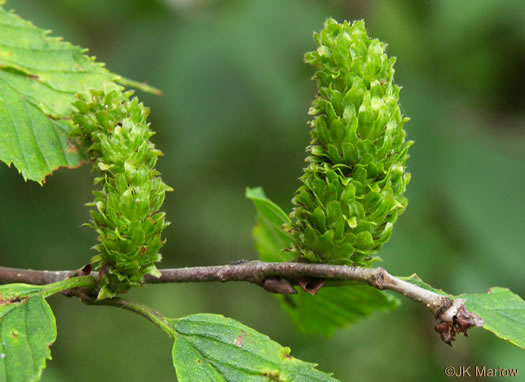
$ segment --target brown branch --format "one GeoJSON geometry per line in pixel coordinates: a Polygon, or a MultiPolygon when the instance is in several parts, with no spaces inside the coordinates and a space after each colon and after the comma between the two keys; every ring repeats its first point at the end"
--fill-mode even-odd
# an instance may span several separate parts
{"type": "Polygon", "coordinates": [[[317,279],[335,281],[357,281],[365,283],[375,288],[391,290],[402,294],[415,301],[423,304],[436,315],[451,305],[449,298],[427,290],[390,275],[384,268],[367,268],[325,264],[312,264],[287,262],[275,263],[256,261],[250,261],[238,264],[167,269],[161,270],[161,278],[156,278],[149,276],[145,276],[145,282],[153,284],[160,283],[189,282],[201,282],[218,281],[222,282],[237,281],[249,282],[263,287],[271,279],[275,284],[284,283],[290,285],[299,283],[299,281],[317,279]]]}
{"type": "MultiPolygon", "coordinates": [[[[293,285],[299,285],[306,291],[313,294],[322,287],[324,281],[331,282],[356,282],[365,283],[377,289],[394,291],[404,295],[414,301],[425,305],[440,321],[436,328],[445,342],[450,343],[455,337],[456,333],[466,333],[470,327],[483,325],[483,320],[475,314],[466,311],[463,300],[456,299],[452,301],[449,297],[441,295],[395,277],[382,268],[366,268],[351,266],[324,264],[313,264],[286,262],[275,263],[256,261],[248,261],[226,265],[165,269],[161,270],[161,278],[145,275],[144,282],[148,284],[192,282],[208,282],[213,281],[228,282],[232,281],[247,282],[260,286],[273,293],[289,294],[297,293],[293,285]]],[[[87,273],[85,267],[77,271],[59,271],[55,272],[18,269],[0,267],[0,282],[22,282],[32,284],[45,284],[55,282],[73,276],[87,273]]],[[[95,271],[90,275],[97,276],[95,271]]]]}
{"type": "Polygon", "coordinates": [[[70,271],[46,271],[48,270],[41,271],[28,269],[24,269],[4,267],[0,267],[0,283],[26,283],[34,285],[43,285],[65,280],[72,272],[70,271]]]}
{"type": "MultiPolygon", "coordinates": [[[[234,281],[241,282],[247,282],[261,286],[267,290],[274,293],[288,294],[296,292],[292,285],[297,285],[303,280],[354,281],[366,283],[375,288],[392,290],[402,294],[415,301],[423,304],[437,316],[443,309],[447,309],[451,304],[450,299],[394,277],[382,268],[367,268],[325,264],[311,264],[286,262],[276,263],[256,261],[251,261],[235,264],[166,269],[161,270],[161,278],[156,278],[149,275],[145,276],[144,280],[147,284],[215,281],[226,282],[234,281]]],[[[22,282],[32,284],[46,284],[56,282],[75,275],[79,271],[39,271],[0,267],[0,282],[22,282]]],[[[96,276],[96,272],[90,274],[96,276]]]]}

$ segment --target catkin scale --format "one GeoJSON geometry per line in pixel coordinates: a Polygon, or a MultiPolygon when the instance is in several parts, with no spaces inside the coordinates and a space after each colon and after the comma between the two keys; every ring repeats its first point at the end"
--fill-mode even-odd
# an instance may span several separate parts
{"type": "Polygon", "coordinates": [[[307,165],[301,178],[302,184],[292,200],[294,207],[290,215],[292,221],[286,228],[293,234],[294,242],[291,250],[297,253],[303,261],[368,266],[379,258],[373,256],[390,237],[393,224],[406,207],[406,198],[402,195],[411,176],[405,171],[409,148],[413,142],[406,141],[403,125],[408,119],[403,117],[398,104],[400,88],[393,84],[395,58],[387,58],[384,43],[368,37],[363,21],[338,23],[330,18],[320,33],[313,34],[318,50],[306,54],[305,61],[316,68],[314,78],[317,82],[319,91],[308,114],[314,116],[310,123],[311,142],[307,149],[307,165]]]}
{"type": "Polygon", "coordinates": [[[74,105],[78,111],[73,114],[75,125],[72,135],[78,137],[81,145],[87,148],[88,154],[99,174],[93,183],[102,187],[93,192],[95,199],[89,206],[94,207],[89,211],[92,219],[88,225],[98,233],[98,244],[94,246],[98,254],[91,261],[101,273],[101,286],[98,299],[110,297],[128,290],[131,286],[140,285],[145,274],[160,275],[154,263],[161,260],[160,249],[164,242],[161,236],[163,229],[169,224],[165,219],[165,214],[160,211],[166,192],[172,189],[161,180],[159,172],[155,170],[157,159],[162,154],[153,144],[150,139],[153,134],[146,120],[149,112],[136,98],[130,99],[132,92],[123,93],[118,89],[107,92],[93,89],[89,94],[80,95],[74,105]]]}

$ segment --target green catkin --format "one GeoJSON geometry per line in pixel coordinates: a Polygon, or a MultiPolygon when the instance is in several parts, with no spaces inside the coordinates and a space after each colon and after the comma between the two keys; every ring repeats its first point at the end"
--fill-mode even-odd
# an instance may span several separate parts
{"type": "Polygon", "coordinates": [[[294,207],[290,215],[292,222],[288,227],[294,238],[293,251],[297,253],[303,261],[368,266],[379,258],[373,256],[390,237],[393,224],[406,207],[408,201],[402,195],[411,176],[406,171],[407,151],[413,142],[406,142],[403,124],[409,119],[402,117],[398,103],[400,88],[393,84],[395,58],[388,58],[385,52],[386,45],[376,39],[369,39],[363,21],[340,24],[329,18],[320,33],[313,35],[319,49],[305,54],[305,61],[317,68],[314,77],[317,81],[319,90],[310,110],[311,144],[306,148],[309,155],[306,159],[308,165],[300,179],[303,184],[296,192],[293,201],[294,207]]]}
{"type": "Polygon", "coordinates": [[[94,183],[102,188],[94,192],[95,200],[87,205],[94,207],[90,212],[92,219],[88,225],[97,231],[99,243],[94,247],[98,253],[91,261],[102,274],[99,299],[110,297],[128,290],[131,286],[140,285],[145,274],[161,275],[154,264],[162,259],[159,251],[163,244],[161,233],[168,224],[165,219],[165,213],[160,211],[166,192],[172,189],[161,180],[159,172],[155,170],[157,159],[162,154],[149,139],[154,135],[146,121],[149,111],[136,98],[130,99],[132,92],[123,93],[119,90],[104,91],[93,90],[88,94],[78,95],[79,100],[73,104],[78,111],[74,112],[73,117],[75,124],[73,135],[78,137],[82,146],[87,148],[88,154],[99,174],[94,183]]]}

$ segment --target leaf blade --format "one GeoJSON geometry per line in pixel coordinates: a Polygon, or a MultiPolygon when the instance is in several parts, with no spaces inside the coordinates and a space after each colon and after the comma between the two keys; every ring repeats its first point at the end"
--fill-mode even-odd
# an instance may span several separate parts
{"type": "Polygon", "coordinates": [[[314,297],[301,290],[297,295],[279,296],[282,306],[289,314],[296,327],[303,333],[331,336],[338,330],[357,322],[361,319],[368,317],[375,312],[386,312],[399,308],[400,300],[391,295],[366,285],[351,285],[349,286],[328,287],[322,288],[314,297]]]}
{"type": "Polygon", "coordinates": [[[31,103],[26,101],[16,92],[1,81],[3,77],[0,72],[0,159],[8,164],[13,163],[26,179],[44,181],[45,177],[59,167],[63,166],[70,167],[76,166],[86,159],[82,152],[68,140],[70,126],[67,121],[54,120],[47,117],[31,103]]]}
{"type": "Polygon", "coordinates": [[[42,30],[10,11],[6,11],[0,4],[0,160],[9,166],[13,164],[26,180],[32,180],[41,183],[45,182],[45,177],[60,167],[76,168],[86,160],[86,156],[69,137],[72,126],[69,120],[76,94],[92,89],[109,89],[127,85],[144,91],[159,94],[158,90],[148,85],[124,78],[110,72],[104,66],[85,54],[86,50],[49,35],[49,31],[42,30]]]}
{"type": "Polygon", "coordinates": [[[11,304],[4,303],[0,307],[0,333],[1,337],[0,350],[0,380],[8,382],[23,382],[39,380],[47,360],[51,358],[50,346],[56,339],[56,322],[50,307],[42,296],[35,295],[11,304]],[[29,359],[31,366],[27,367],[29,359]]]}
{"type": "Polygon", "coordinates": [[[292,241],[292,236],[282,228],[282,225],[290,222],[288,215],[277,205],[267,198],[262,188],[258,187],[256,188],[247,188],[245,196],[253,202],[257,211],[256,224],[252,232],[254,239],[256,248],[260,256],[261,260],[274,262],[291,261],[294,257],[293,253],[282,251],[289,247],[292,241]]]}
{"type": "Polygon", "coordinates": [[[240,380],[244,381],[267,380],[300,381],[336,381],[331,376],[316,369],[314,364],[302,361],[290,356],[290,349],[282,346],[268,337],[232,319],[217,314],[196,314],[175,320],[169,320],[169,325],[175,330],[176,342],[173,349],[173,360],[179,380],[184,381],[204,380],[215,381],[227,381],[240,380]]]}
{"type": "Polygon", "coordinates": [[[480,316],[484,321],[483,329],[488,330],[498,337],[520,348],[525,350],[525,301],[518,295],[514,293],[507,288],[495,287],[489,289],[488,293],[470,293],[453,296],[441,290],[434,288],[421,280],[416,274],[406,277],[401,277],[406,281],[439,294],[448,296],[453,299],[464,299],[467,310],[480,316]]]}
{"type": "Polygon", "coordinates": [[[488,294],[469,294],[457,296],[465,299],[467,309],[483,318],[485,322],[483,328],[493,333],[498,337],[511,343],[516,346],[525,350],[525,301],[519,296],[506,288],[494,287],[489,289],[488,294]]]}

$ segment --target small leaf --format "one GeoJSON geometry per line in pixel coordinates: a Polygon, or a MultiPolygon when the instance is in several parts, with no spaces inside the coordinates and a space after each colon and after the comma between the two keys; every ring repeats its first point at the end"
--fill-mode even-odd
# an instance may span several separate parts
{"type": "Polygon", "coordinates": [[[493,333],[497,336],[525,350],[525,301],[519,296],[506,288],[494,287],[489,290],[488,294],[468,294],[457,297],[466,299],[466,306],[469,311],[473,312],[482,317],[485,322],[483,328],[493,333]]]}
{"type": "Polygon", "coordinates": [[[210,314],[196,314],[175,320],[168,320],[168,325],[174,329],[176,339],[172,354],[178,380],[182,382],[187,381],[309,381],[337,381],[329,375],[316,369],[315,364],[302,361],[290,356],[290,349],[282,346],[268,337],[234,320],[220,315],[210,314]]]}
{"type": "Polygon", "coordinates": [[[255,207],[257,210],[257,216],[256,220],[257,224],[254,228],[252,234],[254,238],[256,248],[260,256],[261,260],[266,261],[280,262],[285,261],[290,261],[295,257],[292,253],[283,251],[283,249],[289,248],[292,239],[290,234],[284,231],[282,225],[290,222],[288,215],[278,206],[267,198],[261,187],[256,188],[246,188],[246,197],[254,202],[255,207]]]}
{"type": "Polygon", "coordinates": [[[39,380],[47,359],[51,359],[49,346],[56,340],[56,322],[50,307],[42,296],[37,294],[43,292],[44,288],[21,284],[8,284],[0,288],[1,299],[0,306],[0,333],[1,337],[0,348],[0,381],[11,382],[26,382],[39,380]]]}
{"type": "Polygon", "coordinates": [[[463,294],[456,296],[450,295],[443,291],[432,287],[421,280],[415,273],[413,276],[401,278],[413,284],[442,295],[445,295],[453,299],[464,299],[467,310],[480,316],[484,321],[483,328],[491,332],[497,336],[525,350],[525,301],[519,296],[506,288],[496,287],[490,288],[488,294],[463,294]]]}

